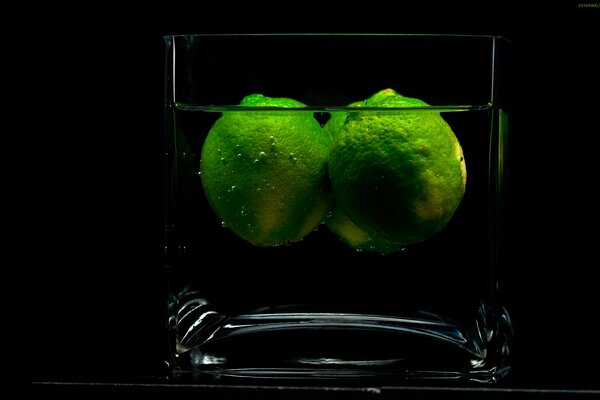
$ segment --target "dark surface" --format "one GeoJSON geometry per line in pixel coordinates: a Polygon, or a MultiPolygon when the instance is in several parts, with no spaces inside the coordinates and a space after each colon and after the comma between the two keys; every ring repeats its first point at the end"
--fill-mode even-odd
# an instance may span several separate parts
{"type": "Polygon", "coordinates": [[[572,400],[598,398],[600,391],[588,390],[556,390],[509,388],[471,388],[467,387],[457,388],[420,386],[414,387],[392,386],[379,387],[299,386],[295,385],[285,386],[237,386],[219,385],[209,386],[195,385],[161,384],[99,383],[85,384],[54,382],[34,385],[33,390],[34,397],[47,399],[58,398],[63,399],[70,398],[100,399],[109,398],[117,400],[124,399],[162,399],[166,397],[180,399],[219,398],[250,399],[346,399],[375,399],[379,400],[398,399],[410,400],[425,399],[469,400],[474,399],[494,400],[499,399],[514,400],[519,399],[572,400]]]}
{"type": "MultiPolygon", "coordinates": [[[[354,11],[341,27],[331,27],[330,17],[318,19],[309,29],[303,21],[316,12],[308,6],[297,12],[300,22],[268,17],[253,9],[257,16],[240,23],[229,22],[222,10],[206,8],[193,12],[178,8],[143,10],[133,13],[99,11],[102,24],[95,23],[85,14],[58,29],[83,33],[84,45],[69,43],[67,35],[36,54],[36,65],[44,66],[43,78],[53,85],[40,93],[49,105],[44,111],[44,128],[37,144],[47,153],[40,165],[47,179],[36,180],[36,191],[43,200],[43,216],[33,229],[42,246],[31,250],[42,258],[34,272],[33,329],[27,345],[35,362],[31,372],[32,382],[58,382],[32,386],[37,397],[100,398],[109,392],[116,398],[153,398],[169,394],[175,398],[206,397],[275,398],[284,390],[287,398],[333,398],[340,392],[318,388],[296,389],[247,389],[216,387],[111,385],[116,382],[154,384],[163,382],[162,354],[167,350],[164,329],[162,253],[162,193],[163,33],[309,31],[458,33],[501,34],[516,42],[522,54],[519,111],[519,136],[514,139],[515,156],[513,190],[511,261],[509,301],[515,329],[513,373],[496,389],[476,390],[476,395],[462,389],[382,389],[380,398],[575,398],[556,391],[598,389],[597,364],[600,343],[592,326],[596,317],[595,240],[585,229],[594,230],[598,223],[594,195],[597,167],[591,136],[597,135],[598,62],[592,54],[597,46],[597,11],[568,5],[529,10],[506,6],[489,9],[451,7],[405,11],[399,20],[385,20],[387,13],[375,9],[354,11]],[[430,18],[434,10],[444,18],[430,18]],[[67,382],[96,383],[78,386],[67,382]]],[[[343,398],[373,397],[378,392],[344,389],[343,398]]],[[[592,396],[580,391],[581,398],[592,396]]]]}

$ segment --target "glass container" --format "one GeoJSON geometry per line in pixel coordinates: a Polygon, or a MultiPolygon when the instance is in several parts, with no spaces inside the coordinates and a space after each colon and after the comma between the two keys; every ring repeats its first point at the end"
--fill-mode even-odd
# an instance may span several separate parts
{"type": "Polygon", "coordinates": [[[387,379],[411,381],[461,379],[492,383],[508,373],[512,327],[505,303],[503,272],[506,268],[504,243],[512,79],[511,43],[501,37],[449,35],[255,34],[251,35],[182,35],[165,37],[166,58],[165,201],[165,265],[168,299],[169,362],[174,373],[224,379],[387,379]],[[447,195],[443,180],[431,183],[457,165],[443,158],[435,133],[419,138],[433,118],[448,124],[462,148],[460,161],[467,167],[464,194],[447,195]],[[380,130],[351,151],[366,173],[345,187],[339,183],[344,172],[339,160],[334,174],[334,153],[343,147],[335,137],[343,130],[361,140],[360,131],[380,130]],[[350,222],[360,221],[358,240],[346,225],[339,236],[329,227],[342,201],[350,210],[350,222]],[[298,183],[316,163],[321,162],[323,185],[314,193],[298,183]],[[333,137],[324,161],[304,149],[315,140],[314,133],[333,137]],[[425,103],[379,103],[370,97],[388,89],[425,103]],[[303,105],[253,102],[240,106],[243,98],[252,94],[293,99],[303,105]],[[429,215],[460,197],[431,229],[423,228],[429,215]],[[265,240],[265,231],[286,224],[291,214],[298,220],[265,240]],[[419,157],[429,151],[433,154],[423,163],[404,163],[405,157],[419,157]],[[249,164],[272,161],[271,168],[254,171],[249,164]],[[405,142],[411,150],[399,150],[400,159],[387,154],[405,142]],[[209,132],[217,143],[202,153],[209,132]],[[368,148],[378,137],[385,137],[387,142],[368,148]],[[216,169],[223,179],[203,176],[216,169]],[[341,121],[339,130],[327,125],[335,119],[341,121]],[[379,151],[380,159],[360,155],[379,151]],[[381,186],[371,176],[381,171],[381,186]],[[264,151],[269,143],[281,153],[264,151]],[[233,198],[221,190],[230,184],[233,198]],[[401,240],[388,232],[407,233],[401,240]],[[233,135],[240,143],[225,140],[227,134],[233,135]],[[412,120],[419,126],[412,127],[400,121],[412,120]],[[300,127],[309,123],[312,134],[300,127]],[[351,206],[362,201],[357,211],[351,206]]]}

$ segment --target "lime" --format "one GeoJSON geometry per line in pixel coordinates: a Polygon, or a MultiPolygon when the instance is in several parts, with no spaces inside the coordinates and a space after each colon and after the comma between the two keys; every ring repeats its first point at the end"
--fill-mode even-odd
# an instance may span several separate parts
{"type": "MultiPolygon", "coordinates": [[[[329,163],[329,175],[336,204],[331,217],[327,221],[329,228],[352,247],[375,251],[385,254],[402,249],[410,244],[424,240],[443,229],[450,220],[461,202],[466,187],[466,168],[462,149],[458,140],[451,129],[438,112],[428,110],[366,111],[349,112],[342,125],[334,136],[329,163]]],[[[368,107],[428,107],[427,103],[417,99],[402,96],[390,88],[377,93],[363,103],[368,107]]]]}
{"type": "MultiPolygon", "coordinates": [[[[311,112],[272,110],[243,110],[239,111],[225,111],[212,127],[203,144],[200,168],[203,187],[209,203],[224,225],[246,241],[259,246],[272,246],[300,240],[313,230],[323,221],[331,202],[326,166],[332,138],[325,134],[311,112]]],[[[304,104],[288,98],[270,98],[257,93],[245,97],[239,105],[249,107],[304,108],[304,104]]]]}

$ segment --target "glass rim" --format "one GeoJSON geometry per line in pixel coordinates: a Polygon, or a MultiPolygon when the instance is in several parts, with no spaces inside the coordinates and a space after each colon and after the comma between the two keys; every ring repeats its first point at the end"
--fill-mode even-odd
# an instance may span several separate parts
{"type": "Polygon", "coordinates": [[[331,112],[364,113],[368,112],[379,113],[389,113],[411,111],[427,111],[432,112],[455,111],[481,111],[490,109],[494,106],[491,102],[486,104],[476,105],[444,105],[409,107],[359,107],[337,106],[313,106],[289,108],[283,107],[270,107],[266,106],[252,107],[236,105],[222,105],[218,106],[212,105],[195,105],[178,102],[174,104],[176,109],[187,111],[229,112],[275,112],[279,113],[314,112],[331,112]]]}
{"type": "Polygon", "coordinates": [[[162,37],[166,39],[176,38],[203,37],[212,38],[245,37],[410,37],[433,38],[433,37],[448,38],[498,39],[512,43],[510,39],[500,35],[484,34],[450,34],[428,33],[190,33],[188,34],[167,34],[162,37]]]}

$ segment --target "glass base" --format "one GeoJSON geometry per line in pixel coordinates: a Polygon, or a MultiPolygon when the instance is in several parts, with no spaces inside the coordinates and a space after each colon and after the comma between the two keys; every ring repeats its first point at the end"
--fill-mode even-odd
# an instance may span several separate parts
{"type": "Polygon", "coordinates": [[[508,359],[512,330],[509,316],[504,308],[497,314],[489,313],[482,304],[472,325],[468,327],[427,312],[391,316],[359,313],[331,312],[313,312],[300,306],[264,308],[249,314],[227,317],[209,309],[208,304],[200,301],[183,313],[179,327],[183,333],[176,347],[176,364],[178,372],[186,371],[215,378],[330,379],[357,378],[464,379],[481,382],[493,382],[509,372],[508,359]]]}

